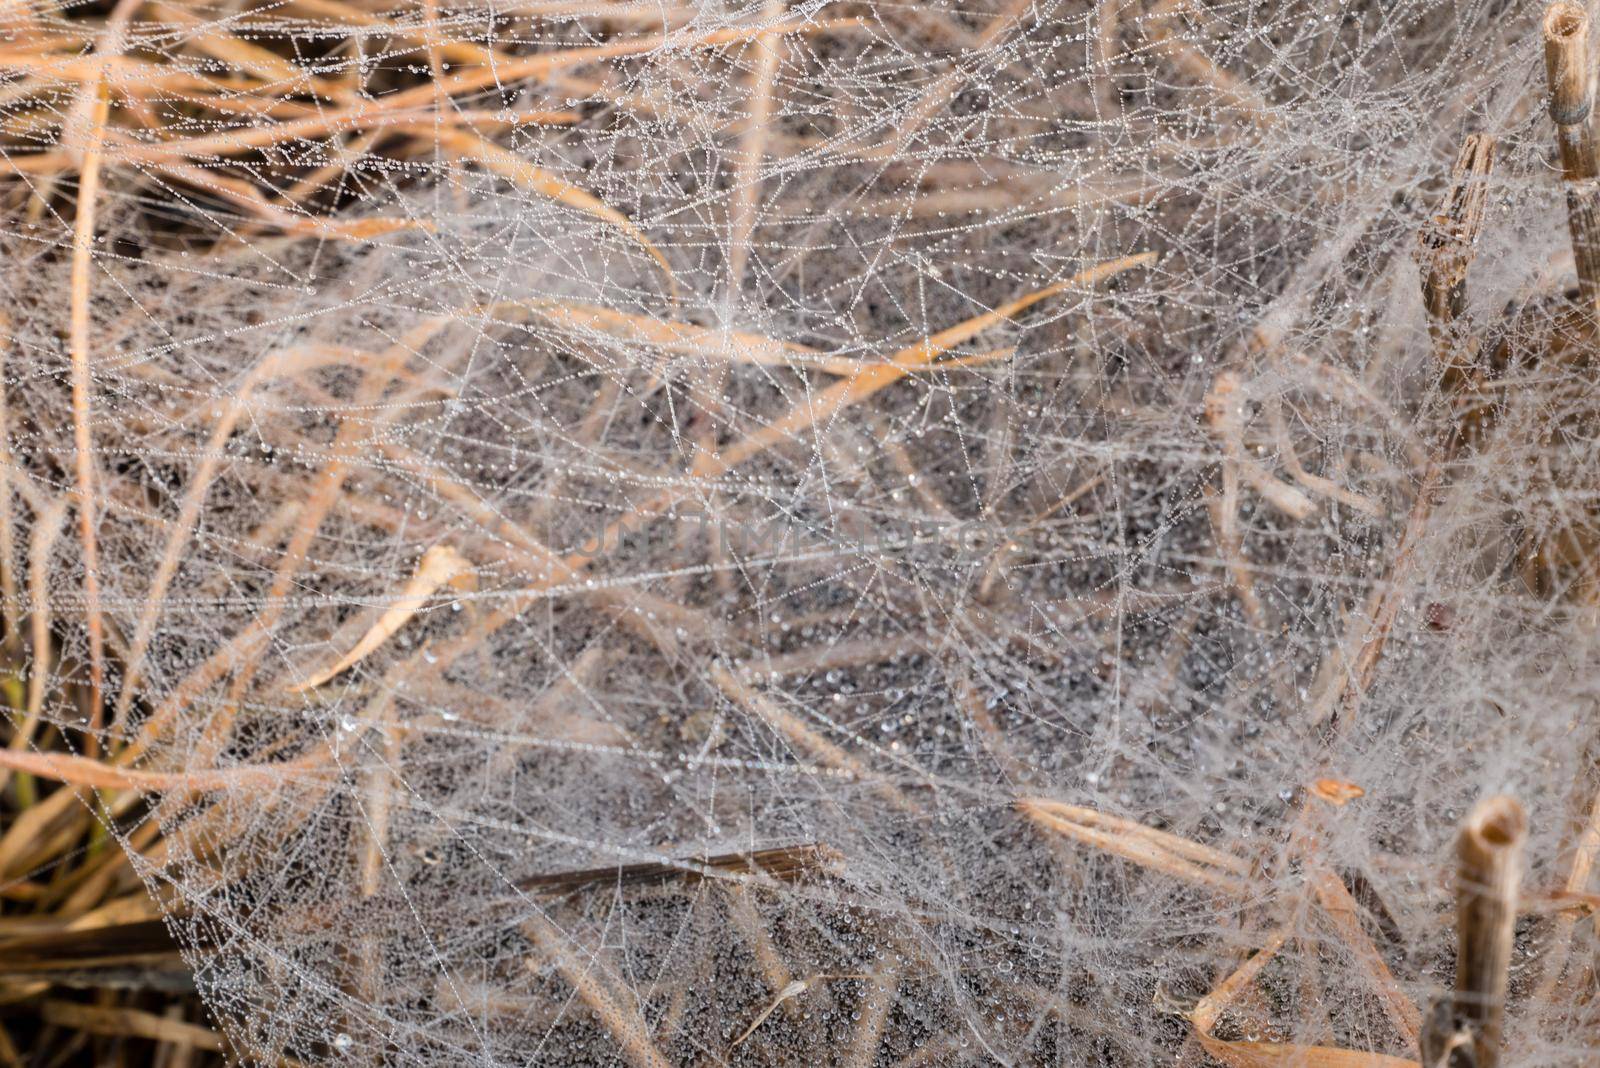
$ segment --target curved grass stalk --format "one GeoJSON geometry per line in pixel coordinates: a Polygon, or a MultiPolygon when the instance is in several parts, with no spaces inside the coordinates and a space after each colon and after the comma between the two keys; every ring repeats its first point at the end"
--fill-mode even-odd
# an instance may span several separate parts
{"type": "Polygon", "coordinates": [[[290,692],[301,693],[319,686],[347,670],[371,654],[418,612],[441,586],[459,583],[463,578],[472,576],[472,565],[453,548],[447,545],[435,545],[424,554],[413,575],[397,598],[372,625],[353,648],[332,664],[290,687],[290,692]]]}

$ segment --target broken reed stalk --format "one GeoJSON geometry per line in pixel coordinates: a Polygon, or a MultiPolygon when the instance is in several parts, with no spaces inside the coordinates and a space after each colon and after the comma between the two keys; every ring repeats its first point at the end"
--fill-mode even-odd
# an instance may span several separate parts
{"type": "Polygon", "coordinates": [[[1422,272],[1422,293],[1436,337],[1436,353],[1447,366],[1457,360],[1449,339],[1438,337],[1438,331],[1465,315],[1467,274],[1484,221],[1488,187],[1486,182],[1495,162],[1495,138],[1476,132],[1465,137],[1450,175],[1450,184],[1432,220],[1420,233],[1418,256],[1422,272]]]}
{"type": "Polygon", "coordinates": [[[1588,61],[1588,15],[1578,4],[1560,0],[1547,8],[1542,25],[1546,71],[1550,94],[1549,112],[1556,126],[1567,198],[1569,228],[1580,286],[1580,301],[1590,313],[1600,307],[1600,165],[1592,125],[1593,82],[1588,61]]]}
{"type": "Polygon", "coordinates": [[[1463,822],[1457,845],[1458,873],[1457,898],[1458,958],[1452,1012],[1435,1012],[1422,1042],[1424,1068],[1452,1068],[1469,1063],[1474,1068],[1499,1068],[1505,1004],[1527,822],[1523,808],[1515,799],[1496,795],[1478,803],[1463,822]]]}
{"type": "Polygon", "coordinates": [[[681,860],[617,865],[531,876],[516,883],[518,889],[532,892],[555,893],[607,887],[648,886],[677,882],[696,884],[707,878],[723,877],[731,881],[745,881],[763,877],[780,882],[796,882],[811,874],[821,874],[838,869],[845,859],[841,853],[822,843],[808,843],[800,845],[686,858],[681,860]]]}

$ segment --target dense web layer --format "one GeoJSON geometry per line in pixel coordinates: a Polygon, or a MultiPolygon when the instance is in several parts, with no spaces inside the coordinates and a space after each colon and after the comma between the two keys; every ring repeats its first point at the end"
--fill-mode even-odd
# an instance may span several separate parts
{"type": "MultiPolygon", "coordinates": [[[[34,692],[13,715],[13,750],[96,805],[180,938],[213,1015],[249,1059],[372,1064],[1374,1064],[1269,1043],[1416,1058],[1417,1018],[1454,974],[1449,848],[1457,821],[1486,792],[1520,797],[1532,824],[1507,1033],[1508,1064],[1583,1064],[1599,1017],[1583,821],[1596,793],[1594,579],[1586,562],[1599,485],[1587,334],[1564,320],[1574,270],[1532,2],[1248,2],[647,4],[286,1],[31,3],[3,14],[4,573],[9,644],[34,692]],[[1496,141],[1461,318],[1430,323],[1418,263],[1468,133],[1496,141]],[[1443,370],[1454,359],[1490,369],[1464,402],[1443,370]],[[1257,972],[1203,1001],[1253,954],[1257,972]]],[[[17,841],[0,876],[36,876],[17,841]]]]}

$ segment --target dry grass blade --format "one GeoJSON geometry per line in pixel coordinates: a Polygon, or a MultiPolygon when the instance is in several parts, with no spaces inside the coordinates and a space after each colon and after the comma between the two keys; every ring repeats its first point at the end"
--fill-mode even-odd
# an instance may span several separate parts
{"type": "MultiPolygon", "coordinates": [[[[752,45],[759,55],[747,109],[746,124],[740,146],[740,155],[734,170],[728,246],[727,291],[731,296],[741,291],[760,195],[760,172],[764,160],[773,104],[774,85],[779,59],[776,34],[758,36],[752,45]]],[[[778,25],[784,13],[786,0],[768,0],[763,8],[763,19],[778,25]]]]}
{"type": "Polygon", "coordinates": [[[1214,1037],[1213,1031],[1222,1014],[1252,986],[1263,970],[1276,956],[1288,941],[1288,932],[1281,929],[1197,1003],[1188,1015],[1201,1046],[1217,1060],[1234,1068],[1417,1068],[1417,1061],[1383,1054],[1330,1047],[1253,1041],[1229,1041],[1214,1037]]]}
{"type": "Polygon", "coordinates": [[[1191,42],[1193,35],[1188,33],[1175,34],[1169,25],[1184,11],[1204,17],[1205,9],[1189,0],[1165,0],[1156,7],[1163,17],[1144,26],[1144,31],[1160,54],[1173,61],[1178,70],[1213,90],[1217,99],[1228,103],[1242,112],[1255,124],[1269,124],[1275,120],[1271,103],[1252,86],[1233,75],[1213,61],[1207,54],[1191,42]]]}
{"type": "Polygon", "coordinates": [[[1387,576],[1373,590],[1361,616],[1344,643],[1354,650],[1353,656],[1341,650],[1325,664],[1324,688],[1311,707],[1311,721],[1318,724],[1334,716],[1340,732],[1348,732],[1359,714],[1362,698],[1373,682],[1395,622],[1409,594],[1408,581],[1425,537],[1442,473],[1440,466],[1430,464],[1422,479],[1387,576]]]}
{"type": "Polygon", "coordinates": [[[458,584],[473,573],[472,565],[450,545],[435,545],[424,554],[411,578],[396,599],[348,652],[332,664],[291,687],[292,692],[303,692],[319,686],[352,667],[377,649],[423,608],[436,591],[447,584],[458,584]]]}
{"type": "MultiPolygon", "coordinates": [[[[951,101],[969,77],[965,70],[959,68],[945,72],[928,88],[922,92],[914,105],[896,121],[892,139],[863,153],[865,159],[893,159],[899,157],[936,114],[951,101]]],[[[1013,0],[1013,2],[992,18],[983,33],[971,44],[974,52],[996,48],[1005,36],[1020,29],[1021,20],[1031,6],[1030,0],[1013,0]]]]}
{"type": "Polygon", "coordinates": [[[1191,1022],[1200,1034],[1209,1035],[1222,1013],[1250,986],[1288,941],[1288,930],[1280,930],[1272,935],[1249,957],[1201,999],[1189,1013],[1191,1022]]]}
{"type": "Polygon", "coordinates": [[[294,213],[275,204],[250,183],[225,177],[205,168],[174,161],[155,161],[148,165],[151,171],[162,173],[240,206],[258,218],[260,224],[272,227],[285,234],[363,242],[394,233],[411,230],[428,231],[434,225],[424,220],[377,217],[337,220],[322,216],[294,213]]]}
{"type": "Polygon", "coordinates": [[[1347,489],[1331,480],[1310,473],[1302,465],[1284,420],[1282,404],[1274,400],[1268,404],[1269,417],[1280,459],[1291,478],[1312,493],[1340,502],[1375,519],[1383,518],[1384,510],[1377,502],[1347,489]]]}
{"type": "Polygon", "coordinates": [[[697,459],[694,473],[703,477],[718,476],[779,444],[794,438],[802,429],[825,424],[843,410],[870,397],[917,369],[932,366],[939,356],[1039,302],[1079,287],[1091,285],[1157,261],[1155,253],[1141,253],[1106,261],[932,335],[913,346],[898,351],[882,363],[867,366],[845,380],[797,403],[788,413],[762,429],[734,443],[718,454],[703,454],[697,459]]]}
{"type": "Polygon", "coordinates": [[[522,925],[524,932],[556,967],[616,1042],[618,1050],[633,1068],[672,1068],[652,1039],[650,1028],[633,1003],[613,989],[602,975],[606,970],[597,957],[586,957],[570,945],[569,936],[548,919],[539,914],[522,925]]]}
{"type": "Polygon", "coordinates": [[[228,1048],[222,1036],[211,1029],[131,1008],[103,1008],[63,1000],[47,999],[40,1007],[40,1015],[46,1022],[60,1026],[77,1028],[90,1033],[116,1037],[144,1039],[186,1047],[227,1053],[228,1048]]]}
{"type": "Polygon", "coordinates": [[[352,4],[333,0],[289,0],[286,7],[329,19],[340,24],[370,27],[397,38],[418,41],[452,62],[479,65],[510,61],[513,57],[500,54],[471,42],[452,37],[442,32],[436,19],[431,18],[421,27],[397,24],[394,20],[374,15],[352,4]]]}
{"type": "Polygon", "coordinates": [[[870,1068],[878,1062],[878,1056],[889,1015],[899,996],[900,976],[898,969],[892,967],[886,973],[874,976],[867,982],[867,990],[857,1014],[860,1018],[841,1064],[842,1068],[870,1068]]]}
{"type": "Polygon", "coordinates": [[[1093,810],[1040,798],[1024,798],[1014,803],[1017,810],[1045,828],[1153,870],[1241,897],[1249,893],[1250,865],[1244,860],[1178,836],[1093,810]]]}
{"type": "MultiPolygon", "coordinates": [[[[1600,848],[1600,794],[1591,799],[1587,813],[1582,817],[1568,869],[1568,875],[1561,889],[1555,892],[1556,899],[1585,905],[1588,911],[1594,912],[1600,897],[1586,892],[1600,848]]],[[[1546,940],[1550,947],[1539,962],[1542,974],[1534,995],[1535,1001],[1541,1004],[1548,1003],[1562,980],[1573,944],[1574,931],[1580,912],[1563,910],[1555,919],[1553,928],[1546,940]]]]}
{"type": "Polygon", "coordinates": [[[124,722],[142,680],[144,662],[159,619],[171,581],[176,574],[207,497],[226,457],[225,446],[248,411],[256,388],[264,380],[276,374],[309,372],[322,360],[291,351],[262,361],[245,376],[219,415],[208,438],[198,468],[188,479],[179,510],[146,593],[144,603],[125,662],[124,676],[113,723],[119,727],[124,722]]]}
{"type": "MultiPolygon", "coordinates": [[[[46,695],[53,671],[50,606],[46,591],[49,575],[49,555],[59,536],[70,502],[65,496],[54,499],[37,517],[30,537],[28,615],[31,633],[32,659],[28,676],[26,715],[20,726],[16,726],[7,747],[20,751],[31,746],[43,714],[46,695]]],[[[0,768],[0,789],[4,786],[11,774],[9,769],[0,768]]]]}
{"type": "Polygon", "coordinates": [[[1246,454],[1241,423],[1241,408],[1245,399],[1242,379],[1236,372],[1224,371],[1217,376],[1206,402],[1206,415],[1223,448],[1225,463],[1233,465],[1245,482],[1252,486],[1267,502],[1292,520],[1300,521],[1308,517],[1314,507],[1313,502],[1302,493],[1277,479],[1246,454]]]}
{"type": "Polygon", "coordinates": [[[12,975],[112,966],[131,962],[174,961],[178,959],[179,948],[165,920],[146,919],[127,922],[75,925],[0,940],[0,960],[4,971],[12,975]]]}
{"type": "Polygon", "coordinates": [[[713,31],[677,32],[622,40],[594,46],[565,49],[499,61],[458,74],[452,74],[435,83],[393,93],[374,102],[372,106],[379,110],[403,109],[430,106],[441,96],[456,96],[520,80],[550,76],[559,71],[590,65],[606,59],[655,53],[668,49],[697,49],[750,41],[769,35],[812,34],[859,28],[864,21],[855,17],[790,22],[772,26],[743,27],[713,31]]]}
{"type": "Polygon", "coordinates": [[[0,619],[3,623],[6,639],[15,642],[20,634],[20,618],[22,614],[16,568],[16,531],[13,505],[11,435],[9,404],[10,400],[4,381],[5,358],[12,342],[10,317],[0,313],[0,619]]]}
{"type": "Polygon", "coordinates": [[[1330,1047],[1243,1041],[1225,1041],[1201,1034],[1200,1041],[1205,1050],[1218,1060],[1232,1068],[1418,1068],[1418,1061],[1384,1054],[1330,1047]]]}
{"type": "Polygon", "coordinates": [[[1417,1050],[1421,1026],[1421,1015],[1416,1005],[1405,993],[1362,925],[1359,907],[1342,880],[1335,874],[1322,870],[1312,870],[1308,876],[1318,900],[1341,940],[1350,950],[1384,1007],[1385,1011],[1410,1050],[1417,1050]]]}
{"type": "Polygon", "coordinates": [[[558,305],[534,306],[529,310],[548,322],[584,338],[595,334],[627,344],[644,343],[666,352],[693,356],[708,363],[734,362],[758,365],[820,370],[846,376],[862,369],[860,360],[828,356],[811,347],[742,331],[728,331],[645,315],[638,315],[587,304],[564,302],[558,305]]]}
{"type": "MultiPolygon", "coordinates": [[[[855,754],[832,741],[746,682],[724,665],[716,664],[710,670],[711,681],[730,699],[756,716],[809,756],[825,766],[848,773],[862,781],[871,781],[875,779],[866,763],[855,754]]],[[[883,783],[874,788],[880,797],[900,810],[911,810],[912,806],[900,791],[891,784],[883,783]]]]}
{"type": "MultiPolygon", "coordinates": [[[[163,161],[179,158],[209,160],[248,153],[287,142],[348,133],[387,130],[432,131],[465,122],[482,121],[504,122],[495,115],[463,109],[442,116],[432,109],[375,113],[356,107],[296,119],[201,136],[166,140],[151,144],[119,141],[115,158],[120,162],[163,161]]],[[[576,112],[564,111],[524,111],[513,113],[518,123],[569,124],[577,119],[576,112]]]]}
{"type": "Polygon", "coordinates": [[[0,213],[14,265],[0,317],[0,1068],[205,1068],[216,1063],[887,1064],[1166,1064],[1194,1068],[1493,1068],[1498,1051],[1577,1068],[1599,1007],[1586,939],[1600,910],[1596,727],[1584,719],[1600,606],[1589,528],[1600,528],[1589,382],[1599,362],[1600,216],[1586,4],[1550,5],[1539,72],[1513,19],[1452,19],[1443,0],[1392,13],[1376,0],[1326,18],[1262,0],[1211,8],[1191,0],[894,4],[383,0],[29,0],[0,19],[0,213]],[[1527,839],[1540,891],[1519,902],[1500,871],[1462,878],[1460,952],[1436,903],[1440,822],[1482,781],[1518,782],[1572,825],[1527,839]],[[1565,242],[1519,240],[1550,197],[1565,192],[1584,301],[1564,289],[1565,242]],[[1411,999],[1460,957],[1459,990],[1425,1021],[1411,999]]]}
{"type": "Polygon", "coordinates": [[[475,161],[513,184],[598,219],[616,228],[641,247],[661,267],[676,301],[679,283],[669,263],[658,247],[650,241],[628,217],[592,194],[571,184],[513,152],[485,139],[472,131],[458,128],[438,129],[434,135],[439,143],[466,158],[475,161]]]}
{"type": "MultiPolygon", "coordinates": [[[[269,790],[291,782],[298,774],[315,769],[314,761],[304,759],[268,766],[242,765],[215,771],[159,772],[125,769],[85,757],[56,753],[42,753],[0,749],[0,767],[75,786],[109,790],[194,793],[236,789],[269,790]]],[[[76,800],[70,792],[63,792],[68,801],[76,800]]]]}
{"type": "Polygon", "coordinates": [[[87,616],[92,698],[90,735],[100,727],[104,680],[104,627],[102,619],[95,491],[95,457],[90,427],[93,385],[90,369],[90,301],[94,251],[96,203],[99,191],[103,141],[109,101],[102,86],[94,82],[90,87],[93,103],[92,118],[80,172],[71,272],[70,337],[73,428],[77,502],[84,571],[85,612],[87,616]]]}
{"type": "Polygon", "coordinates": [[[736,1048],[742,1045],[780,1006],[805,993],[811,986],[812,980],[798,979],[790,982],[778,993],[775,999],[767,1004],[756,1016],[748,1027],[732,1041],[731,1047],[736,1048]]]}
{"type": "MultiPolygon", "coordinates": [[[[142,724],[138,739],[118,752],[118,762],[125,765],[139,758],[196,695],[236,669],[234,691],[240,692],[253,680],[259,665],[250,659],[251,653],[275,630],[286,607],[284,599],[300,569],[305,566],[310,548],[328,515],[336,505],[351,467],[362,451],[362,436],[373,428],[355,413],[368,413],[409,359],[454,320],[448,316],[435,316],[424,320],[379,354],[369,354],[350,416],[339,421],[337,433],[304,501],[294,508],[294,522],[257,617],[184,678],[142,724]]],[[[219,744],[229,725],[228,716],[221,716],[211,725],[211,744],[219,744]]],[[[388,419],[399,414],[391,409],[388,419]]]]}
{"type": "Polygon", "coordinates": [[[1252,568],[1244,553],[1243,536],[1239,526],[1240,486],[1239,470],[1236,465],[1223,463],[1221,473],[1221,492],[1207,486],[1203,488],[1216,544],[1232,586],[1251,625],[1259,631],[1267,629],[1267,622],[1265,610],[1255,589],[1252,568]]]}
{"type": "Polygon", "coordinates": [[[207,18],[178,4],[143,0],[153,12],[188,29],[184,39],[199,51],[227,64],[230,72],[246,72],[266,83],[265,91],[279,94],[306,93],[332,99],[345,95],[339,86],[311,75],[308,71],[267,48],[253,44],[222,28],[228,25],[207,18]]]}

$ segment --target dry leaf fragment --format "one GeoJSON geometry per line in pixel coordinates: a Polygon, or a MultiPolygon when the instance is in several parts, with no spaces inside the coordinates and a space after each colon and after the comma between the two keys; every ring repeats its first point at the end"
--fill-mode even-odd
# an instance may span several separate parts
{"type": "Polygon", "coordinates": [[[335,663],[292,687],[290,692],[304,692],[322,684],[343,672],[373,652],[422,608],[429,598],[444,584],[458,582],[472,571],[471,564],[449,545],[435,545],[424,554],[414,574],[398,598],[379,618],[348,653],[335,663]]]}
{"type": "Polygon", "coordinates": [[[1321,799],[1336,806],[1341,806],[1350,801],[1364,796],[1365,790],[1355,783],[1331,778],[1322,778],[1315,781],[1312,785],[1311,792],[1321,799]]]}

